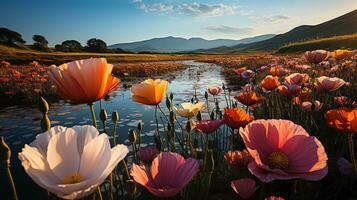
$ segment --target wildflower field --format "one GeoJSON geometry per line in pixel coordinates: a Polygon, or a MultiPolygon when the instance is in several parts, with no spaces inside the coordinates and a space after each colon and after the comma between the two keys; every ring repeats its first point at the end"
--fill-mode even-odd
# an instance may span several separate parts
{"type": "Polygon", "coordinates": [[[0,155],[7,176],[0,176],[7,183],[1,186],[7,189],[9,198],[18,199],[18,193],[25,192],[16,188],[16,181],[12,177],[10,157],[17,157],[27,175],[52,199],[213,199],[357,199],[356,177],[357,171],[356,149],[357,117],[357,51],[339,50],[331,52],[322,49],[299,54],[283,55],[262,54],[198,56],[195,61],[218,64],[227,84],[212,85],[201,91],[194,89],[186,99],[168,91],[171,83],[164,78],[154,78],[159,74],[184,69],[184,65],[176,62],[115,64],[109,64],[105,58],[91,58],[74,61],[57,66],[43,66],[35,61],[26,66],[14,66],[6,62],[1,63],[0,73],[1,97],[10,99],[25,98],[38,100],[41,117],[41,131],[31,143],[25,145],[18,154],[11,154],[11,148],[1,136],[0,155]],[[126,133],[118,132],[121,105],[117,105],[119,111],[109,110],[102,104],[102,99],[111,93],[123,89],[119,86],[124,83],[126,77],[144,77],[148,79],[130,86],[131,100],[141,106],[152,110],[150,118],[153,123],[154,133],[151,138],[151,145],[143,146],[143,130],[146,125],[140,122],[126,133]],[[69,127],[52,125],[48,113],[52,106],[46,102],[52,98],[62,98],[74,104],[84,104],[89,110],[91,123],[69,127]],[[100,110],[94,110],[94,104],[100,104],[100,110]],[[117,138],[128,138],[126,144],[117,138]]]}

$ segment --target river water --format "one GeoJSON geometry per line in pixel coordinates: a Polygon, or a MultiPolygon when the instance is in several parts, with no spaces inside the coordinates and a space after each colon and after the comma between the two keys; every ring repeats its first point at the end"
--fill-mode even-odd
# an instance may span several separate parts
{"type": "MultiPolygon", "coordinates": [[[[46,199],[47,195],[41,188],[37,187],[25,173],[17,157],[17,155],[24,145],[34,140],[36,135],[41,132],[40,125],[41,114],[38,109],[18,106],[11,106],[13,107],[0,108],[0,136],[4,136],[5,140],[12,149],[12,167],[11,167],[18,191],[20,199],[46,199]]],[[[142,147],[153,145],[153,137],[156,127],[154,115],[154,107],[138,104],[132,101],[130,91],[121,88],[110,94],[109,100],[103,101],[102,105],[106,110],[108,114],[108,121],[107,125],[111,134],[113,124],[110,119],[112,111],[118,111],[120,119],[117,132],[118,137],[117,141],[129,145],[127,138],[128,130],[137,127],[137,122],[142,121],[144,125],[142,135],[142,147]]],[[[157,77],[169,80],[168,94],[173,93],[175,98],[173,102],[176,106],[180,103],[190,101],[197,90],[197,96],[200,101],[205,101],[204,94],[208,86],[222,86],[222,83],[226,83],[220,67],[214,64],[204,63],[192,61],[180,61],[188,67],[183,70],[167,74],[163,77],[157,77]]],[[[52,126],[59,125],[69,127],[76,125],[92,124],[90,112],[87,105],[74,105],[62,100],[50,105],[49,117],[51,121],[52,126]]],[[[9,194],[9,191],[3,171],[1,171],[0,194],[9,194]]],[[[95,105],[96,114],[99,115],[99,104],[98,101],[95,105]]],[[[203,113],[203,118],[208,118],[208,113],[203,113]]],[[[210,96],[210,106],[213,106],[213,100],[210,96]]],[[[165,108],[165,100],[160,107],[165,108]]],[[[97,122],[100,128],[101,123],[97,122]]],[[[220,98],[225,98],[222,94],[220,98]]]]}

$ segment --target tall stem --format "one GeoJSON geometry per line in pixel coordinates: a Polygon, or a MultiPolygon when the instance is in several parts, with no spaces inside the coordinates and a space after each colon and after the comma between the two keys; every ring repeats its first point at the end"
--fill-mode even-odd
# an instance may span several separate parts
{"type": "MultiPolygon", "coordinates": [[[[117,143],[116,139],[117,125],[117,121],[114,122],[113,135],[113,139],[114,147],[117,143]]],[[[118,139],[119,141],[119,138],[118,139]]]]}
{"type": "Polygon", "coordinates": [[[162,140],[160,138],[159,125],[158,119],[157,115],[158,105],[156,105],[155,112],[155,119],[156,123],[157,133],[158,139],[162,140]]]}
{"type": "Polygon", "coordinates": [[[91,104],[87,104],[89,105],[92,118],[93,124],[94,127],[97,128],[97,124],[96,117],[94,109],[94,104],[93,103],[89,103],[91,104]]]}
{"type": "Polygon", "coordinates": [[[18,200],[18,198],[15,185],[11,174],[10,168],[9,164],[7,167],[6,165],[6,173],[8,180],[9,184],[10,183],[12,190],[12,192],[13,200],[18,200]]]}
{"type": "Polygon", "coordinates": [[[349,142],[349,146],[351,161],[353,163],[354,169],[355,174],[357,171],[357,162],[355,156],[354,149],[353,134],[355,133],[350,133],[349,137],[348,138],[349,142]]]}

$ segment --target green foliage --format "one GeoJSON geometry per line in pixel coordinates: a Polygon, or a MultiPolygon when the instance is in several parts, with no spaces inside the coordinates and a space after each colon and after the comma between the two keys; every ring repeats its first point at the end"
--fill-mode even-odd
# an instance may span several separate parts
{"type": "Polygon", "coordinates": [[[34,40],[34,44],[33,44],[36,49],[42,50],[47,48],[48,46],[48,42],[46,38],[44,36],[40,35],[35,35],[31,38],[34,40]]]}
{"type": "Polygon", "coordinates": [[[23,44],[26,42],[22,39],[22,35],[16,32],[6,28],[0,28],[0,44],[10,45],[23,44]]]}
{"type": "Polygon", "coordinates": [[[100,39],[92,38],[88,40],[87,43],[86,49],[93,52],[106,52],[107,48],[107,44],[102,40],[100,39]]]}

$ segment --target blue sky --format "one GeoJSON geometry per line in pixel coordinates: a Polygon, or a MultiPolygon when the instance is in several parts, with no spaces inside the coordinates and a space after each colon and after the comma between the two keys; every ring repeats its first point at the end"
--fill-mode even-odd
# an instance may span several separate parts
{"type": "Polygon", "coordinates": [[[202,37],[208,39],[226,38],[237,39],[271,33],[283,33],[299,25],[308,24],[317,24],[346,13],[357,8],[357,0],[224,0],[220,1],[208,0],[199,0],[193,1],[179,0],[5,0],[1,0],[0,16],[0,27],[6,27],[20,32],[28,43],[32,43],[31,35],[38,34],[46,36],[52,46],[65,40],[72,39],[78,40],[83,44],[92,37],[100,38],[110,44],[143,40],[158,37],[174,36],[187,38],[194,37],[202,37]]]}

